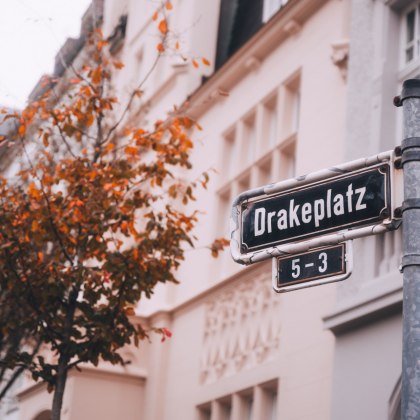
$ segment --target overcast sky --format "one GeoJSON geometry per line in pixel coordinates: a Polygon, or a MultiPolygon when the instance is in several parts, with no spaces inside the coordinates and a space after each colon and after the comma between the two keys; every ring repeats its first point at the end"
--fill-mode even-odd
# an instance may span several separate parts
{"type": "Polygon", "coordinates": [[[68,37],[77,37],[80,30],[80,20],[92,0],[0,0],[0,89],[0,106],[6,106],[22,108],[29,94],[41,76],[46,73],[52,73],[54,66],[54,57],[61,46],[68,37]]]}

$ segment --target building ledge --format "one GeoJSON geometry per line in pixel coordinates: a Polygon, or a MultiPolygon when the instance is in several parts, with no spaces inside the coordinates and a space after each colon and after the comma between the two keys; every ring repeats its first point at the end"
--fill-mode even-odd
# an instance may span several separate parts
{"type": "MultiPolygon", "coordinates": [[[[132,381],[138,383],[144,383],[147,378],[147,373],[144,369],[138,368],[124,371],[121,367],[103,365],[96,367],[86,364],[79,367],[80,370],[74,369],[69,371],[68,377],[92,377],[103,378],[106,380],[115,380],[132,381]]],[[[42,392],[46,389],[46,384],[41,381],[37,382],[29,381],[21,387],[17,394],[18,399],[21,400],[32,396],[37,393],[42,392]]]]}
{"type": "Polygon", "coordinates": [[[330,314],[323,318],[324,324],[324,328],[330,330],[336,335],[341,334],[365,324],[373,321],[385,315],[401,312],[403,295],[402,288],[402,275],[398,272],[392,272],[385,276],[380,277],[368,283],[353,296],[341,302],[339,301],[335,310],[330,314]]]}

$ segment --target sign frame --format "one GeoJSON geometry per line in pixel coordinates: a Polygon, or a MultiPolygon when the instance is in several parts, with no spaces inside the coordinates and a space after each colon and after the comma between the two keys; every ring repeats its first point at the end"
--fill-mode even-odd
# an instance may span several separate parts
{"type": "Polygon", "coordinates": [[[335,282],[341,281],[347,279],[352,274],[353,268],[353,251],[352,240],[337,244],[324,246],[294,254],[279,256],[272,259],[272,286],[274,291],[278,293],[283,293],[335,282]],[[279,284],[279,266],[281,260],[292,259],[310,254],[315,254],[323,251],[327,251],[340,246],[342,247],[342,263],[343,267],[342,272],[334,275],[330,275],[326,277],[321,273],[317,277],[298,280],[282,285],[279,284]]]}
{"type": "Polygon", "coordinates": [[[241,264],[247,265],[275,257],[287,253],[291,254],[326,245],[336,244],[353,239],[372,235],[395,229],[399,227],[401,215],[397,216],[396,209],[401,206],[403,193],[401,172],[394,168],[394,162],[397,158],[395,152],[392,150],[367,158],[360,159],[291,179],[268,185],[244,192],[235,199],[232,205],[230,223],[230,242],[231,254],[234,261],[241,264]],[[324,232],[319,235],[315,234],[308,238],[293,239],[286,243],[274,244],[260,249],[248,251],[241,246],[242,236],[241,216],[243,208],[249,203],[292,192],[329,182],[352,176],[353,173],[362,172],[383,165],[389,165],[389,185],[385,185],[385,189],[389,188],[389,209],[387,217],[372,224],[354,227],[340,227],[331,232],[324,232]]]}

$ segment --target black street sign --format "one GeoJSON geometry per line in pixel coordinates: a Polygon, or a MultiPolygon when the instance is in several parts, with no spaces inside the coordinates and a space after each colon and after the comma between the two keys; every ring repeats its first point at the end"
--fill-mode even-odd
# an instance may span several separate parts
{"type": "Polygon", "coordinates": [[[242,203],[240,217],[241,254],[262,250],[278,245],[300,241],[313,237],[361,226],[378,224],[391,217],[390,180],[390,165],[386,163],[345,174],[299,188],[288,190],[281,193],[259,198],[242,203]]]}
{"type": "Polygon", "coordinates": [[[349,276],[351,272],[351,263],[348,259],[346,252],[346,243],[325,247],[289,256],[276,257],[275,262],[273,284],[273,288],[278,292],[288,291],[341,280],[349,276]]]}

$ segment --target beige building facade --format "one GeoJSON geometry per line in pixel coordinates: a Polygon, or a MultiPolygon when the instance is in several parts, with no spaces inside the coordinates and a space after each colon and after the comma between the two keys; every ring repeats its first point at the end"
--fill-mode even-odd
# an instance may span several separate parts
{"type": "MultiPolygon", "coordinates": [[[[271,288],[271,261],[245,267],[234,263],[228,250],[214,260],[206,247],[216,237],[229,236],[229,217],[232,200],[243,191],[393,148],[397,144],[400,122],[391,102],[405,76],[414,76],[420,52],[415,42],[410,60],[410,40],[401,52],[404,36],[412,25],[420,25],[419,7],[416,2],[357,0],[222,0],[214,1],[174,0],[169,22],[185,60],[176,52],[166,51],[145,84],[143,102],[128,118],[147,125],[165,116],[174,104],[182,104],[188,97],[190,113],[204,129],[195,133],[192,179],[207,170],[212,174],[208,190],[199,192],[196,205],[202,212],[196,232],[198,242],[177,274],[181,284],[158,287],[151,301],[141,301],[136,311],[140,321],[152,326],[165,326],[174,335],[162,344],[158,338],[125,351],[132,363],[124,368],[103,366],[70,373],[63,408],[63,420],[178,420],[351,420],[398,419],[398,380],[401,370],[401,277],[397,270],[401,250],[399,232],[355,241],[355,273],[342,284],[331,284],[278,295],[271,288]],[[210,68],[200,64],[202,56],[210,60],[210,68]],[[192,57],[200,63],[199,70],[190,64],[192,57]]],[[[157,3],[146,0],[105,0],[103,8],[103,28],[105,36],[111,36],[112,54],[126,64],[117,82],[117,91],[125,96],[145,78],[156,56],[156,24],[152,18],[157,3]]],[[[8,405],[2,407],[4,420],[48,420],[51,398],[43,386],[26,381],[16,388],[8,405]]]]}
{"type": "MultiPolygon", "coordinates": [[[[273,16],[245,43],[235,49],[235,35],[240,38],[240,5],[225,29],[218,12],[229,3],[184,1],[174,5],[173,26],[182,33],[181,44],[192,56],[209,57],[217,70],[201,85],[201,74],[188,63],[178,62],[175,56],[163,61],[146,92],[150,97],[150,109],[145,118],[152,121],[178,101],[190,95],[191,111],[203,127],[203,132],[198,132],[193,161],[197,177],[203,170],[214,169],[210,187],[197,198],[203,212],[197,231],[197,250],[191,252],[179,273],[180,285],[162,288],[151,301],[139,304],[139,312],[155,325],[167,325],[174,335],[168,344],[152,344],[160,350],[146,361],[147,378],[145,382],[143,418],[178,419],[327,419],[330,412],[334,339],[332,333],[323,329],[322,317],[333,308],[335,285],[282,296],[276,295],[271,288],[271,263],[265,263],[245,268],[233,263],[228,251],[217,260],[210,259],[207,250],[199,249],[211,243],[213,236],[229,235],[228,223],[231,201],[242,191],[331,165],[343,160],[343,138],[345,119],[345,65],[336,61],[337,45],[345,46],[348,36],[346,24],[347,9],[345,2],[290,2],[272,9],[273,16]],[[219,38],[228,36],[232,38],[226,47],[219,38]]],[[[139,2],[129,2],[121,12],[129,14],[125,44],[120,53],[122,61],[128,63],[136,57],[146,57],[155,46],[146,43],[148,30],[154,30],[152,21],[142,22],[131,9],[139,2]]],[[[122,85],[128,80],[131,69],[128,64],[122,85]]]]}

